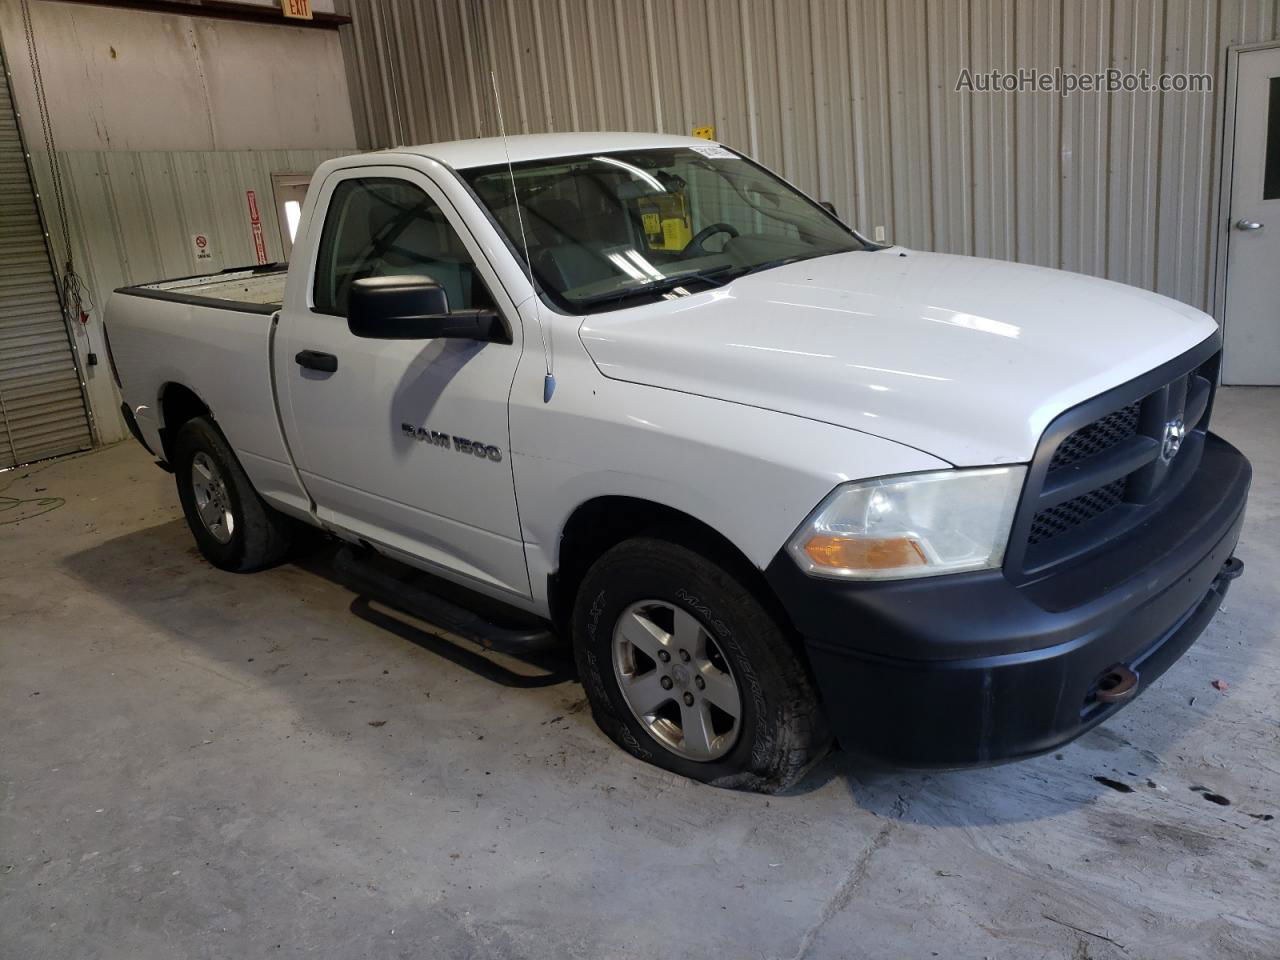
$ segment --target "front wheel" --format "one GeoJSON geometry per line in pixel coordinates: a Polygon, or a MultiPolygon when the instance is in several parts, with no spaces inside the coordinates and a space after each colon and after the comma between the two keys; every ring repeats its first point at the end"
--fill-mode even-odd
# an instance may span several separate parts
{"type": "Polygon", "coordinates": [[[580,672],[597,723],[615,742],[639,758],[689,778],[725,787],[775,793],[792,785],[827,751],[830,740],[814,688],[788,634],[734,574],[699,552],[667,540],[645,537],[627,541],[606,552],[589,570],[578,592],[573,621],[574,646],[580,672]]]}
{"type": "Polygon", "coordinates": [[[241,572],[259,569],[282,559],[288,552],[293,538],[294,522],[267,505],[257,493],[222,433],[209,417],[197,417],[185,423],[176,436],[173,466],[180,500],[189,526],[201,552],[209,562],[222,569],[241,572]]]}

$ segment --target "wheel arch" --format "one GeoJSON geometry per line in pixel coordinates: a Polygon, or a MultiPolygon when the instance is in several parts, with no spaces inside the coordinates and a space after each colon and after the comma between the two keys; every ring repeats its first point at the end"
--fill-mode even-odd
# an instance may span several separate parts
{"type": "Polygon", "coordinates": [[[158,396],[158,406],[161,417],[160,435],[163,457],[172,466],[174,443],[178,432],[185,423],[192,419],[202,416],[212,416],[211,408],[191,387],[176,381],[167,381],[161,386],[158,396]]]}
{"type": "Polygon", "coordinates": [[[721,564],[744,581],[784,628],[794,635],[794,627],[763,573],[736,544],[710,524],[678,508],[639,497],[620,495],[603,495],[584,501],[573,510],[562,527],[558,544],[556,569],[548,577],[548,597],[552,621],[561,636],[569,636],[569,623],[578,588],[591,565],[614,545],[637,536],[652,535],[673,541],[696,551],[721,564]]]}

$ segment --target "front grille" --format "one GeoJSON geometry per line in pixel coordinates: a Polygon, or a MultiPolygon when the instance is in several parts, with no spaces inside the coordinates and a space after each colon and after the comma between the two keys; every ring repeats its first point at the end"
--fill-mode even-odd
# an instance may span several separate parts
{"type": "Polygon", "coordinates": [[[1070,557],[1081,558],[1146,518],[1195,471],[1208,421],[1219,356],[1207,343],[1161,368],[1064,413],[1047,428],[1030,468],[1006,558],[1006,570],[1029,576],[1070,557]],[[1178,431],[1168,426],[1182,420],[1186,428],[1181,448],[1171,456],[1167,440],[1178,431]]]}
{"type": "MultiPolygon", "coordinates": [[[[1052,483],[1068,468],[1089,458],[1113,450],[1137,435],[1142,404],[1141,399],[1128,404],[1072,432],[1058,446],[1051,458],[1046,477],[1046,485],[1052,483]]],[[[1033,519],[1028,538],[1028,545],[1038,545],[1099,517],[1124,501],[1126,480],[1118,479],[1052,507],[1039,511],[1033,519]]]]}
{"type": "Polygon", "coordinates": [[[1027,542],[1031,545],[1038,545],[1101,516],[1123,502],[1126,481],[1121,479],[1037,513],[1033,519],[1027,542]]]}
{"type": "Polygon", "coordinates": [[[1138,427],[1141,403],[1136,401],[1073,432],[1059,445],[1052,457],[1049,467],[1050,473],[1112,448],[1135,435],[1138,427]]]}

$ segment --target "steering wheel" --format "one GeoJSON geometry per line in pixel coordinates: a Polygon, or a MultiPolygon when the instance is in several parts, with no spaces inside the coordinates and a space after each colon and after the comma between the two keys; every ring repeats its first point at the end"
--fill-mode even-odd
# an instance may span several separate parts
{"type": "Polygon", "coordinates": [[[690,240],[685,249],[698,254],[704,254],[708,253],[703,246],[706,240],[715,235],[721,233],[727,234],[732,238],[737,238],[740,234],[738,230],[730,224],[722,222],[718,222],[709,225],[698,231],[690,240]]]}

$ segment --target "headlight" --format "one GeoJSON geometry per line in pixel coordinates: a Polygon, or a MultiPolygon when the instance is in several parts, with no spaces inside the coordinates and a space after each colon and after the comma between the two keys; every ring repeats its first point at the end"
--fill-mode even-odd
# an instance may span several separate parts
{"type": "Polygon", "coordinates": [[[883,579],[917,577],[999,567],[1002,561],[1026,467],[1019,466],[964,470],[958,469],[847,483],[835,489],[793,536],[787,548],[805,573],[817,576],[852,579],[883,579]]]}

